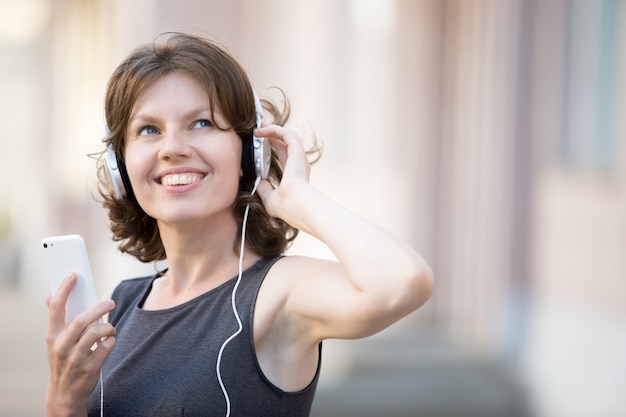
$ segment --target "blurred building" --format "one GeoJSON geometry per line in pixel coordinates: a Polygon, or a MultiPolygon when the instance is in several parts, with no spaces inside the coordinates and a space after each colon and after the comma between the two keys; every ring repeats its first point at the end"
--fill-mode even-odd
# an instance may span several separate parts
{"type": "MultiPolygon", "coordinates": [[[[132,48],[170,30],[192,31],[219,39],[243,64],[261,96],[276,84],[289,94],[294,108],[293,129],[306,135],[314,131],[325,143],[325,155],[313,171],[312,182],[332,197],[410,242],[423,253],[437,274],[437,292],[424,309],[383,333],[365,341],[328,342],[315,416],[461,416],[616,417],[626,415],[626,402],[620,389],[626,377],[626,188],[624,137],[625,4],[619,0],[228,0],[0,0],[0,124],[3,129],[0,157],[0,321],[10,334],[0,340],[0,416],[41,416],[46,374],[43,335],[46,313],[42,300],[46,292],[37,246],[42,236],[72,232],[85,235],[99,289],[107,291],[120,279],[153,269],[117,254],[109,238],[105,214],[91,196],[95,185],[94,161],[85,155],[102,150],[104,89],[109,75],[132,48]]],[[[291,251],[331,257],[320,244],[303,237],[291,251]]]]}

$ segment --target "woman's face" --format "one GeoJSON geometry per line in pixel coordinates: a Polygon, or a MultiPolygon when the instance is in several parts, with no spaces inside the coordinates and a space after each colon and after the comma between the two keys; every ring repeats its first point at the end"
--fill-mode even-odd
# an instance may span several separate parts
{"type": "MultiPolygon", "coordinates": [[[[125,163],[133,190],[139,204],[148,215],[163,223],[181,223],[210,220],[221,222],[225,219],[234,220],[231,209],[237,193],[241,171],[240,167],[242,143],[238,135],[233,130],[223,131],[213,127],[208,95],[202,84],[188,73],[175,72],[164,76],[142,91],[134,104],[126,131],[125,144],[125,163]]],[[[214,109],[215,122],[222,127],[230,125],[222,116],[219,109],[214,109]]]]}

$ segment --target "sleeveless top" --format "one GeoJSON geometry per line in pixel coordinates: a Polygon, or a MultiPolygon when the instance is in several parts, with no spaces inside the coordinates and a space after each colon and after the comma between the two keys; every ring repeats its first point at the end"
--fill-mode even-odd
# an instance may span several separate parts
{"type": "MultiPolygon", "coordinates": [[[[102,371],[104,391],[104,417],[172,417],[176,416],[195,417],[210,417],[227,416],[226,400],[218,381],[216,366],[219,351],[223,344],[239,327],[232,309],[231,293],[236,282],[236,277],[216,288],[180,305],[162,310],[142,310],[142,306],[157,275],[122,281],[112,293],[117,307],[109,314],[109,320],[116,328],[116,344],[103,365],[102,371]]],[[[235,417],[251,416],[258,417],[309,417],[320,372],[321,358],[321,343],[319,347],[318,368],[312,381],[305,389],[295,392],[286,392],[274,385],[264,376],[256,357],[252,326],[257,295],[260,287],[269,269],[279,258],[261,260],[244,272],[236,296],[236,304],[243,326],[243,331],[224,347],[220,368],[221,376],[230,401],[230,416],[235,417]]],[[[88,416],[100,417],[100,384],[99,382],[88,401],[88,416]]]]}

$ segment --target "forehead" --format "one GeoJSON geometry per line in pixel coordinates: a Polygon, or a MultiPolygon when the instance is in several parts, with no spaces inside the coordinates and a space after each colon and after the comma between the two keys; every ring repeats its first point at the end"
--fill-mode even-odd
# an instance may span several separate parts
{"type": "Polygon", "coordinates": [[[173,72],[164,75],[155,80],[143,89],[138,95],[131,111],[131,120],[138,111],[145,110],[157,110],[163,107],[171,109],[182,108],[192,105],[197,106],[200,104],[210,107],[210,101],[208,93],[205,87],[198,79],[187,73],[183,72],[173,72]]]}

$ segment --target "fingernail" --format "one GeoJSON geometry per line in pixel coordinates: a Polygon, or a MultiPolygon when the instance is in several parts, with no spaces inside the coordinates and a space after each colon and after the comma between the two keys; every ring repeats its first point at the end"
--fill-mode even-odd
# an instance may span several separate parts
{"type": "Polygon", "coordinates": [[[108,300],[106,300],[106,306],[110,308],[111,308],[115,307],[115,303],[114,300],[110,299],[108,300]]]}

